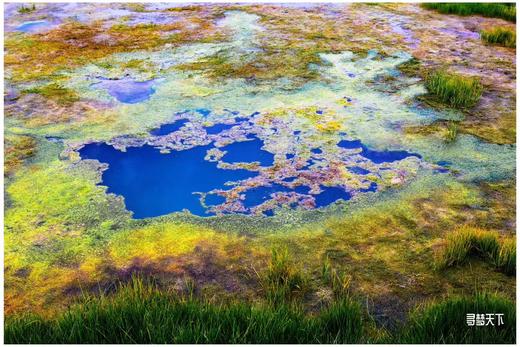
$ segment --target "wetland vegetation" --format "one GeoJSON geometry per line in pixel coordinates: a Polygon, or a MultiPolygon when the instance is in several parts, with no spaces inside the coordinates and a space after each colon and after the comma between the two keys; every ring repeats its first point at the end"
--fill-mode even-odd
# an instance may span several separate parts
{"type": "Polygon", "coordinates": [[[134,4],[116,3],[22,4],[5,4],[4,185],[4,281],[5,342],[19,343],[514,343],[516,275],[516,32],[514,4],[485,3],[275,4],[134,4]],[[502,326],[468,327],[467,313],[504,313],[502,326]]]}

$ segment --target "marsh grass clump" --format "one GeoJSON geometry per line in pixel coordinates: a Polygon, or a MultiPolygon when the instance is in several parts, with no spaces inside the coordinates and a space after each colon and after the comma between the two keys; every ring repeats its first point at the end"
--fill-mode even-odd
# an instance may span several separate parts
{"type": "Polygon", "coordinates": [[[473,255],[485,258],[489,257],[494,258],[499,249],[498,234],[484,230],[475,228],[465,227],[449,234],[447,238],[447,243],[440,258],[437,263],[438,267],[443,268],[465,263],[469,256],[473,255]]]}
{"type": "Polygon", "coordinates": [[[322,265],[321,272],[321,278],[323,283],[331,287],[336,297],[343,298],[348,297],[350,285],[352,278],[348,275],[342,271],[340,271],[333,267],[329,258],[327,257],[322,265]]]}
{"type": "Polygon", "coordinates": [[[478,77],[471,77],[450,73],[444,70],[437,70],[428,74],[426,78],[426,87],[429,92],[443,102],[454,108],[469,108],[475,106],[482,94],[483,88],[478,77]]]}
{"type": "Polygon", "coordinates": [[[35,4],[33,3],[31,7],[27,7],[23,4],[17,9],[18,13],[22,14],[26,13],[30,13],[36,10],[35,4]]]}
{"type": "Polygon", "coordinates": [[[501,18],[512,22],[516,22],[516,7],[515,3],[424,3],[420,5],[424,8],[437,11],[444,14],[454,14],[462,16],[477,15],[481,15],[486,17],[501,18]]]}
{"type": "Polygon", "coordinates": [[[413,344],[509,344],[516,343],[516,311],[514,302],[494,294],[478,293],[472,296],[450,298],[418,308],[410,314],[410,318],[402,333],[395,342],[413,344]],[[475,327],[466,325],[466,314],[478,314],[494,313],[503,313],[503,324],[498,327],[498,321],[493,325],[475,327]]]}
{"type": "Polygon", "coordinates": [[[234,343],[354,343],[359,342],[363,334],[363,320],[360,305],[346,299],[333,304],[314,317],[305,315],[302,311],[288,306],[252,305],[235,302],[224,305],[212,304],[200,299],[179,296],[160,290],[155,286],[135,277],[130,283],[123,285],[112,296],[85,297],[68,311],[51,319],[45,318],[35,315],[27,315],[7,318],[5,322],[5,343],[153,343],[234,343]]]}
{"type": "Polygon", "coordinates": [[[446,142],[454,142],[456,139],[458,134],[458,130],[459,126],[458,127],[458,122],[452,121],[451,121],[447,123],[446,128],[445,138],[446,142]]]}
{"type": "Polygon", "coordinates": [[[436,268],[445,268],[457,265],[464,264],[472,256],[479,257],[493,264],[500,270],[508,274],[513,274],[516,270],[516,243],[514,239],[506,239],[501,242],[499,239],[498,233],[477,228],[468,227],[464,227],[449,234],[447,238],[447,242],[442,252],[436,261],[436,268]]]}
{"type": "Polygon", "coordinates": [[[482,294],[466,297],[455,297],[416,308],[411,314],[406,326],[381,340],[371,336],[372,321],[363,314],[360,305],[349,298],[341,298],[314,315],[307,315],[300,309],[286,305],[278,306],[242,303],[234,301],[226,304],[211,303],[201,298],[179,295],[157,287],[153,282],[146,282],[139,278],[134,278],[128,283],[120,285],[114,294],[97,296],[84,295],[78,303],[72,306],[65,312],[52,317],[45,317],[35,314],[7,316],[5,320],[5,342],[9,344],[34,343],[43,344],[103,344],[107,343],[118,344],[179,344],[247,344],[296,343],[301,344],[330,343],[360,343],[373,341],[399,343],[512,343],[515,339],[515,305],[511,301],[496,295],[482,294]],[[466,313],[503,313],[503,322],[502,326],[467,327],[466,322],[466,313]]]}
{"type": "Polygon", "coordinates": [[[321,337],[318,338],[317,341],[327,341],[327,343],[355,343],[361,341],[363,337],[363,318],[360,305],[347,298],[343,298],[335,302],[330,306],[321,312],[317,319],[317,325],[319,329],[321,337]]]}
{"type": "Polygon", "coordinates": [[[302,295],[307,288],[308,280],[302,270],[294,265],[290,259],[288,250],[285,248],[280,249],[273,249],[269,263],[265,272],[259,275],[261,284],[267,299],[272,305],[280,305],[289,303],[294,299],[302,295]]]}
{"type": "Polygon", "coordinates": [[[514,275],[516,272],[516,238],[511,238],[509,239],[505,239],[502,244],[498,253],[495,260],[495,264],[500,270],[509,275],[514,275]]]}
{"type": "Polygon", "coordinates": [[[503,27],[495,27],[490,29],[481,31],[480,36],[483,41],[488,43],[502,46],[512,48],[516,48],[516,34],[515,30],[509,28],[503,27]]]}

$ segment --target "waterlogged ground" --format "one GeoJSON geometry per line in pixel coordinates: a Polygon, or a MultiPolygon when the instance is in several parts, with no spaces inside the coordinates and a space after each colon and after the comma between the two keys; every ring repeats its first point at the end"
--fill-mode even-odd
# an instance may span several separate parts
{"type": "Polygon", "coordinates": [[[479,30],[496,25],[515,26],[499,19],[448,16],[428,11],[415,4],[245,5],[101,4],[37,4],[35,10],[19,13],[20,3],[5,6],[5,135],[6,139],[5,282],[5,313],[33,311],[54,313],[69,304],[83,290],[106,290],[137,272],[156,275],[164,286],[182,291],[186,278],[192,279],[201,295],[255,299],[262,293],[256,272],[264,267],[273,247],[286,247],[311,280],[305,304],[312,310],[331,299],[331,294],[318,278],[325,260],[350,277],[351,291],[368,303],[369,312],[384,326],[400,320],[414,304],[451,294],[490,289],[514,298],[515,278],[496,271],[491,265],[474,259],[471,264],[440,271],[432,268],[435,255],[449,233],[466,224],[496,231],[504,238],[515,235],[515,49],[487,46],[479,40],[479,30]],[[423,77],[426,70],[446,66],[458,73],[480,76],[486,91],[475,109],[460,111],[426,101],[423,77]],[[460,121],[456,140],[446,141],[446,125],[449,120],[460,121]]]}

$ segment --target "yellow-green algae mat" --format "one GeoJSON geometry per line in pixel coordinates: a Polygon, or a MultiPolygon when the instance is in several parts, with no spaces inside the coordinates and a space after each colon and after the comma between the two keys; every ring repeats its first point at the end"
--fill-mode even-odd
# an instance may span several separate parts
{"type": "MultiPolygon", "coordinates": [[[[361,4],[312,6],[232,5],[185,6],[146,4],[37,4],[34,10],[18,11],[19,4],[6,5],[5,123],[6,152],[5,215],[5,313],[32,311],[51,313],[60,311],[83,291],[105,290],[137,273],[156,276],[165,287],[175,290],[189,276],[204,295],[257,300],[261,288],[256,274],[266,266],[272,248],[285,248],[312,280],[305,304],[312,308],[331,298],[319,275],[324,262],[350,275],[351,292],[365,298],[371,312],[382,315],[393,311],[399,319],[411,305],[449,294],[488,290],[514,297],[515,280],[481,261],[441,271],[434,269],[434,257],[443,247],[446,234],[465,224],[499,232],[502,239],[515,235],[515,144],[497,144],[463,133],[448,143],[442,133],[406,133],[405,128],[427,126],[440,120],[459,121],[465,118],[462,111],[430,108],[416,99],[426,93],[421,78],[405,75],[397,68],[430,44],[412,23],[445,20],[441,15],[425,15],[416,5],[370,6],[361,4]],[[205,218],[184,211],[143,219],[133,218],[121,195],[109,193],[101,178],[108,165],[79,157],[82,147],[94,143],[106,143],[123,152],[138,146],[151,146],[165,154],[214,143],[206,158],[229,170],[257,170],[257,178],[214,192],[228,201],[205,218]],[[251,134],[262,141],[262,149],[273,156],[273,166],[263,168],[251,162],[234,165],[225,161],[224,145],[246,141],[251,134]],[[307,194],[292,193],[273,195],[260,207],[245,209],[240,194],[255,186],[285,184],[280,179],[293,176],[312,190],[307,194]],[[319,207],[309,196],[329,186],[344,186],[350,196],[319,207]],[[390,162],[367,160],[361,149],[366,153],[392,151],[414,154],[390,162]],[[183,118],[187,122],[173,134],[153,135],[154,130],[183,118]],[[231,131],[208,135],[206,129],[219,124],[234,126],[231,131]],[[288,158],[289,153],[310,163],[304,180],[298,172],[304,165],[288,158]],[[138,98],[128,98],[125,89],[139,88],[138,98]],[[381,22],[382,31],[368,24],[371,17],[381,22]],[[346,18],[343,24],[335,24],[338,18],[346,18]]],[[[458,22],[450,17],[445,24],[460,30],[458,22]]]]}

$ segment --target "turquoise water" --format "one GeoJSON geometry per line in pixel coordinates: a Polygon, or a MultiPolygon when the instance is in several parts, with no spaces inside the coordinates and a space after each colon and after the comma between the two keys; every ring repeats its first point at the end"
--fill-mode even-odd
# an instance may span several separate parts
{"type": "Polygon", "coordinates": [[[41,21],[31,21],[25,22],[18,26],[16,28],[17,31],[26,32],[26,33],[30,32],[34,32],[47,27],[51,24],[50,23],[44,20],[39,20],[41,21]]]}

